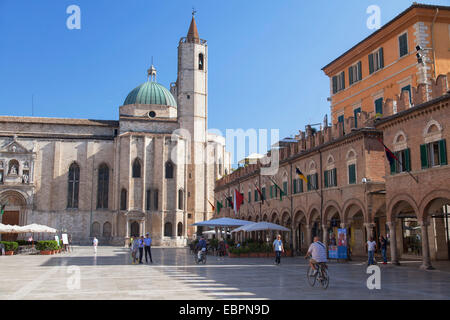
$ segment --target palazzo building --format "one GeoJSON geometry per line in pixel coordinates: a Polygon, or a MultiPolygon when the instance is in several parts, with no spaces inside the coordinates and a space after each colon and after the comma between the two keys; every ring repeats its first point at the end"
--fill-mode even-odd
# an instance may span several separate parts
{"type": "MultiPolygon", "coordinates": [[[[94,236],[100,239],[100,244],[125,244],[130,237],[150,233],[155,245],[174,246],[185,245],[187,238],[193,235],[196,230],[190,224],[208,219],[212,213],[208,200],[213,201],[214,182],[230,169],[230,156],[225,150],[225,138],[208,133],[207,121],[208,111],[208,52],[207,42],[199,37],[195,20],[193,16],[187,36],[178,42],[178,70],[177,79],[168,89],[156,82],[156,70],[153,65],[149,68],[147,81],[132,90],[119,108],[119,121],[0,116],[0,200],[7,205],[5,212],[0,218],[0,223],[23,225],[34,223],[47,225],[70,234],[74,243],[89,243],[94,236]]],[[[3,235],[3,240],[12,237],[3,235]]]]}

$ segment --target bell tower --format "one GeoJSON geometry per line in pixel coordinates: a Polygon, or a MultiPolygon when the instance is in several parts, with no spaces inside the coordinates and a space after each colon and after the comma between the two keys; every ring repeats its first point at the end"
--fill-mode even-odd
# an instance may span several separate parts
{"type": "MultiPolygon", "coordinates": [[[[187,184],[188,188],[187,206],[187,210],[190,217],[187,221],[188,225],[198,221],[202,221],[208,219],[207,214],[207,199],[206,180],[207,170],[205,158],[207,139],[207,81],[208,59],[207,42],[199,38],[195,17],[195,11],[193,11],[190,25],[187,36],[180,39],[178,50],[178,75],[176,84],[172,85],[171,90],[173,94],[177,97],[178,113],[178,117],[181,128],[187,130],[190,134],[191,141],[190,150],[190,160],[188,164],[187,184]]],[[[189,230],[189,235],[193,233],[193,228],[189,230]]]]}

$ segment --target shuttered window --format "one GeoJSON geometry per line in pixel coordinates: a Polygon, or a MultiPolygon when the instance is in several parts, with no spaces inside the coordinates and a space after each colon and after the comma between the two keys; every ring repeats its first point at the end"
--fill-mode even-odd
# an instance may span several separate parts
{"type": "Polygon", "coordinates": [[[391,174],[394,173],[399,173],[404,172],[411,171],[410,153],[410,149],[409,148],[394,153],[394,154],[397,158],[400,161],[394,160],[392,165],[391,166],[391,174]]]}
{"type": "Polygon", "coordinates": [[[369,66],[369,73],[371,74],[380,69],[384,68],[384,57],[383,48],[379,48],[378,50],[370,54],[369,54],[368,58],[369,66]]]}
{"type": "Polygon", "coordinates": [[[403,33],[398,39],[399,39],[399,52],[401,58],[407,54],[408,54],[408,48],[407,33],[403,33]]]}
{"type": "Polygon", "coordinates": [[[345,72],[343,71],[338,75],[337,75],[332,78],[333,94],[345,89],[345,72]]]}
{"type": "Polygon", "coordinates": [[[348,72],[349,70],[349,85],[351,85],[361,80],[362,80],[362,74],[361,65],[361,61],[360,61],[354,65],[350,66],[348,72]]]}
{"type": "Polygon", "coordinates": [[[375,100],[375,114],[379,114],[382,115],[383,113],[383,98],[378,98],[380,99],[375,100]]]}
{"type": "Polygon", "coordinates": [[[348,166],[348,174],[349,184],[355,184],[356,182],[356,165],[354,164],[352,164],[348,166]]]}
{"type": "Polygon", "coordinates": [[[422,169],[443,165],[447,165],[447,158],[446,141],[445,139],[433,142],[432,143],[424,144],[420,146],[421,158],[421,165],[422,169]]]}

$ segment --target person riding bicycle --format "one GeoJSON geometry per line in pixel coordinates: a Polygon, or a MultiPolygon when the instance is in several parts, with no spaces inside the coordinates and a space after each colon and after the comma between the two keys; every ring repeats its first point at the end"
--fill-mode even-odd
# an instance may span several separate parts
{"type": "Polygon", "coordinates": [[[196,248],[198,251],[198,261],[201,261],[202,258],[202,254],[206,254],[206,251],[207,245],[206,241],[203,236],[202,236],[198,243],[197,244],[196,248]]]}
{"type": "Polygon", "coordinates": [[[314,240],[315,241],[311,244],[305,257],[305,259],[311,256],[311,258],[309,262],[310,265],[313,270],[317,270],[316,266],[320,263],[326,263],[327,261],[327,256],[326,247],[323,243],[319,241],[319,237],[315,235],[314,240]]]}

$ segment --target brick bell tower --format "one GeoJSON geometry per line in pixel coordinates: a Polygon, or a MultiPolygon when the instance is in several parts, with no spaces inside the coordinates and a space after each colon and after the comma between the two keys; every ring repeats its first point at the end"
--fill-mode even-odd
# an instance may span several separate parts
{"type": "Polygon", "coordinates": [[[177,82],[171,85],[171,92],[177,98],[178,112],[178,119],[180,124],[180,128],[187,130],[191,136],[190,151],[190,159],[188,163],[187,184],[187,207],[188,217],[187,221],[188,229],[188,236],[192,238],[195,228],[190,226],[192,223],[208,219],[207,214],[207,169],[205,160],[207,140],[207,79],[208,61],[207,42],[199,38],[195,17],[195,11],[193,11],[192,18],[187,36],[180,39],[178,49],[178,69],[177,82]]]}

